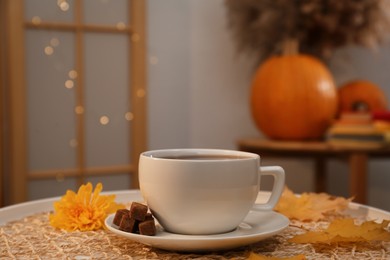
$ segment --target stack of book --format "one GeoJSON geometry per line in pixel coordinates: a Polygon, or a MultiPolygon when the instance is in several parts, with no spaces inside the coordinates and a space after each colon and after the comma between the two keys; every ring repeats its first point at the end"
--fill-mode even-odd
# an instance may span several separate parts
{"type": "Polygon", "coordinates": [[[332,145],[358,147],[377,148],[390,145],[390,111],[383,111],[385,112],[365,113],[342,113],[340,116],[328,130],[326,136],[326,141],[332,145]]]}

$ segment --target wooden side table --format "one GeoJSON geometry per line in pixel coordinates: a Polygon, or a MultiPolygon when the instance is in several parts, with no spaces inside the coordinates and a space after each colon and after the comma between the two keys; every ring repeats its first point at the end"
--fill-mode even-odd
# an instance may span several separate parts
{"type": "Polygon", "coordinates": [[[295,158],[310,159],[315,161],[315,188],[316,192],[326,192],[326,164],[327,160],[332,158],[341,159],[347,161],[349,168],[349,191],[350,195],[355,197],[354,201],[364,204],[367,203],[367,190],[368,160],[372,158],[386,158],[390,159],[390,147],[372,148],[353,146],[335,146],[325,142],[315,141],[294,142],[296,141],[276,141],[257,138],[244,138],[237,141],[238,150],[256,153],[263,157],[295,158]]]}

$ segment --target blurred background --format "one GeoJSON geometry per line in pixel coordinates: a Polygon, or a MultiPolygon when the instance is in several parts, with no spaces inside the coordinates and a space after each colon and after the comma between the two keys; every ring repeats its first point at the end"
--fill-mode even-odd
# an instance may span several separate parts
{"type": "MultiPolygon", "coordinates": [[[[4,50],[13,46],[2,46],[2,76],[12,72],[6,65],[7,58],[24,59],[24,70],[18,70],[26,88],[16,93],[6,87],[11,84],[9,77],[2,77],[2,127],[2,204],[9,204],[20,190],[8,185],[16,166],[19,178],[28,175],[26,186],[20,186],[28,200],[61,195],[68,189],[76,189],[81,181],[103,182],[104,190],[118,190],[136,186],[137,179],[133,177],[139,152],[146,149],[177,148],[191,147],[237,149],[236,140],[245,137],[260,137],[264,136],[252,121],[249,103],[250,87],[257,57],[239,54],[228,25],[227,12],[224,0],[164,0],[133,1],[142,2],[140,6],[132,5],[127,0],[86,0],[80,1],[32,0],[18,1],[22,6],[23,41],[17,41],[24,49],[24,57],[13,56],[4,50]],[[26,139],[15,147],[26,147],[19,154],[25,157],[25,165],[20,165],[12,148],[14,130],[26,139]],[[12,119],[12,115],[18,115],[19,108],[25,117],[22,131],[12,119]],[[13,99],[16,95],[20,97],[25,107],[13,99]],[[138,24],[144,17],[145,25],[138,24]],[[78,26],[74,27],[68,25],[76,22],[78,26]],[[81,3],[79,11],[74,7],[81,3]],[[137,28],[135,35],[131,28],[137,28]]],[[[364,78],[379,85],[386,95],[390,96],[390,43],[385,43],[374,50],[358,46],[349,46],[337,48],[327,63],[338,86],[354,78],[364,78]]],[[[390,160],[369,161],[368,204],[390,211],[390,160]]],[[[267,159],[267,165],[280,165],[285,168],[287,175],[287,185],[295,192],[314,191],[313,164],[307,161],[267,159]]],[[[328,193],[340,196],[348,196],[347,165],[339,161],[331,161],[328,172],[328,193]]],[[[2,16],[2,27],[8,21],[2,16]]],[[[2,9],[6,1],[2,0],[2,9]]]]}

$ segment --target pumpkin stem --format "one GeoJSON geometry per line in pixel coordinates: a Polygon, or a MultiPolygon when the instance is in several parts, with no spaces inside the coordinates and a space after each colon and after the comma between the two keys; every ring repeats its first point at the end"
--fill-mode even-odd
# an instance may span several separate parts
{"type": "Polygon", "coordinates": [[[286,39],[283,44],[283,49],[282,51],[283,55],[295,55],[299,53],[298,48],[299,50],[299,45],[298,40],[293,38],[288,38],[290,39],[286,39]]]}

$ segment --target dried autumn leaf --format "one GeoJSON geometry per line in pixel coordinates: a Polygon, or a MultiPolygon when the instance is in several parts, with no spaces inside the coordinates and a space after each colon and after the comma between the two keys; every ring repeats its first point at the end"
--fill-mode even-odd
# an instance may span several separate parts
{"type": "Polygon", "coordinates": [[[347,208],[348,204],[352,199],[347,199],[340,197],[335,197],[325,193],[304,193],[300,196],[296,196],[291,190],[286,187],[278,203],[275,208],[275,210],[286,216],[291,219],[295,219],[301,221],[317,221],[325,218],[325,214],[329,213],[334,212],[340,211],[347,208]]]}
{"type": "Polygon", "coordinates": [[[329,227],[325,230],[319,231],[310,231],[304,234],[298,235],[290,239],[289,238],[289,242],[297,243],[328,244],[332,244],[342,242],[357,242],[380,241],[390,241],[390,232],[385,229],[389,224],[390,222],[389,220],[383,220],[382,223],[377,223],[374,221],[368,221],[364,222],[360,225],[355,225],[354,220],[350,218],[347,219],[337,219],[330,223],[329,227]]]}
{"type": "Polygon", "coordinates": [[[248,258],[248,260],[304,260],[307,258],[303,255],[297,255],[292,257],[282,258],[274,257],[270,257],[254,253],[255,252],[251,252],[248,258]]]}

